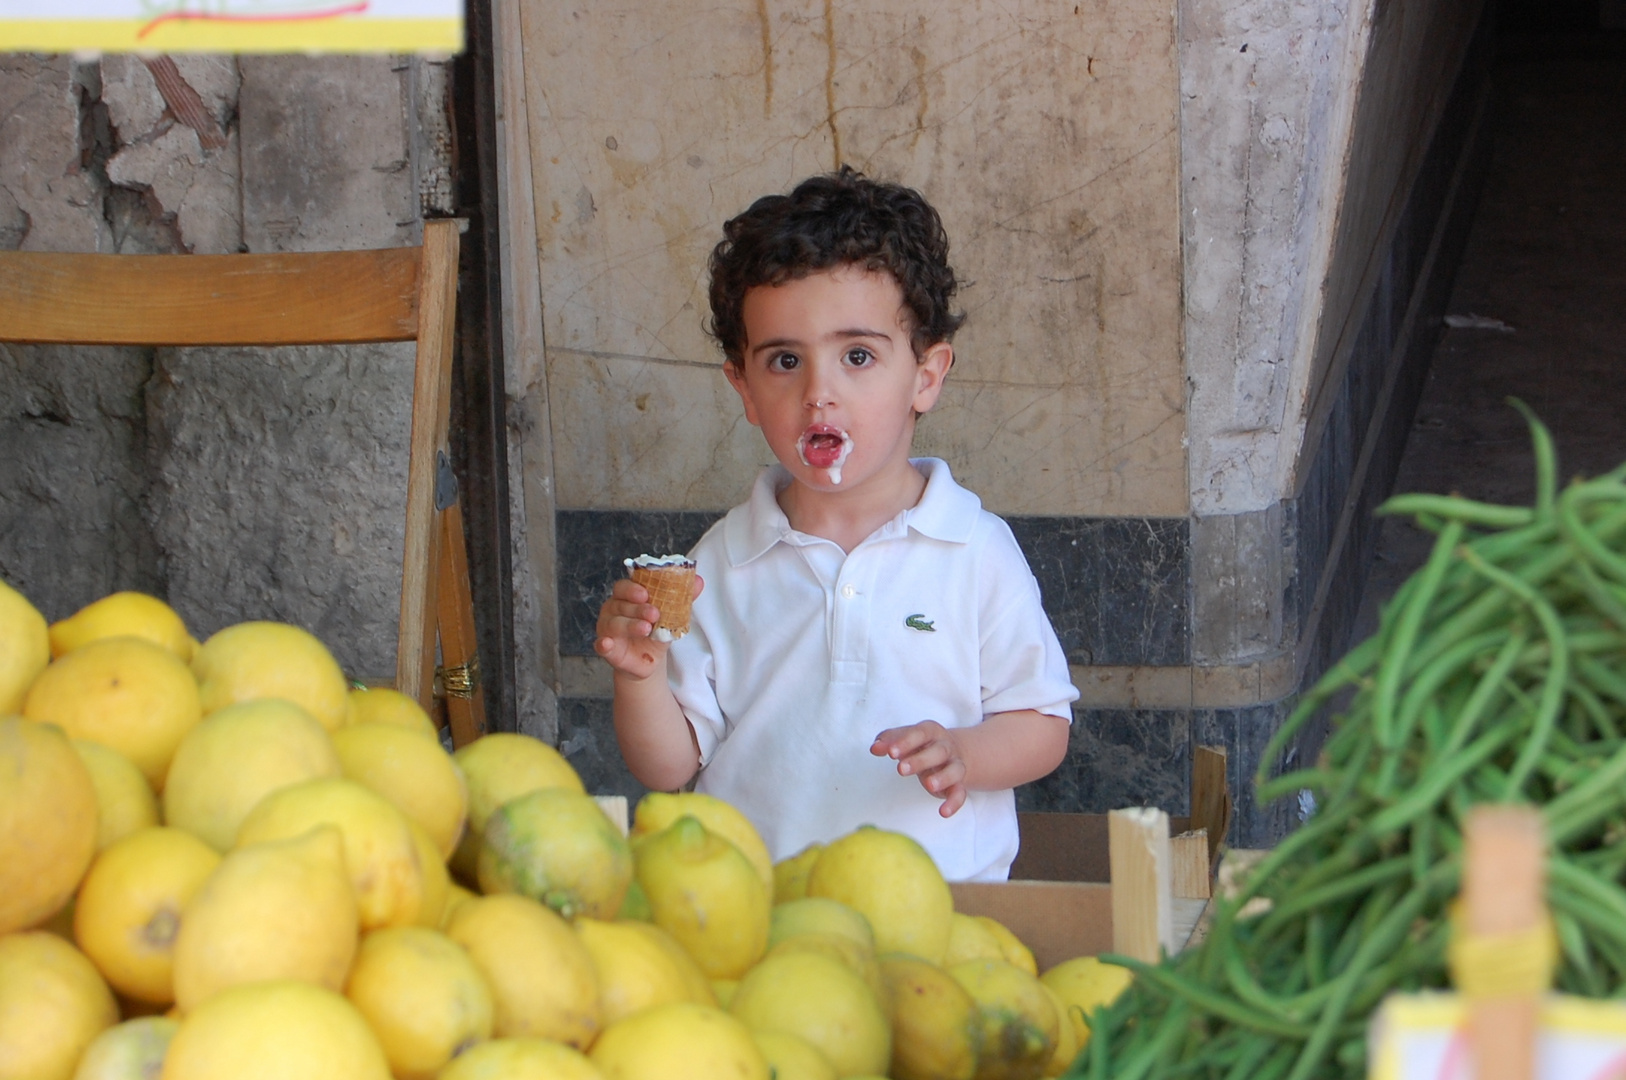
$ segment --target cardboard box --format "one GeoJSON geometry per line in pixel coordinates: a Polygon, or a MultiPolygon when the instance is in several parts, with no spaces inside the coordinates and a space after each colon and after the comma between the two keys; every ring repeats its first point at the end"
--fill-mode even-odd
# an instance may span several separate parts
{"type": "MultiPolygon", "coordinates": [[[[950,884],[958,912],[990,916],[1007,926],[1033,951],[1041,971],[1073,957],[1127,949],[1115,936],[1109,814],[1019,813],[1021,847],[1008,882],[950,884]]],[[[1194,818],[1170,816],[1169,915],[1175,952],[1189,940],[1207,904],[1209,877],[1220,843],[1208,844],[1208,835],[1223,837],[1230,820],[1230,799],[1225,787],[1225,751],[1199,748],[1193,762],[1192,806],[1200,838],[1191,835],[1194,818]]],[[[1133,898],[1119,897],[1120,906],[1128,900],[1131,909],[1157,904],[1153,889],[1133,898]]]]}

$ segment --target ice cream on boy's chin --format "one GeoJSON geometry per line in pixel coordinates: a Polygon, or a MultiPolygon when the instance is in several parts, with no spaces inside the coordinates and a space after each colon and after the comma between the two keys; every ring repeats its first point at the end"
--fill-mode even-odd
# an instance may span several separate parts
{"type": "Polygon", "coordinates": [[[852,451],[854,444],[849,434],[842,430],[829,425],[817,424],[808,428],[800,437],[797,444],[798,456],[804,465],[826,471],[832,484],[840,485],[842,477],[842,468],[852,451]]]}

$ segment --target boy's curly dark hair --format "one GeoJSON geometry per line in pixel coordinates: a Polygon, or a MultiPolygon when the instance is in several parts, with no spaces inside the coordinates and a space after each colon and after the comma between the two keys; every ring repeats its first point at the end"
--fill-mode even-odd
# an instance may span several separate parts
{"type": "Polygon", "coordinates": [[[774,286],[837,266],[856,265],[870,271],[886,270],[899,284],[904,304],[912,314],[911,343],[917,358],[937,342],[950,341],[965,317],[950,306],[958,285],[947,259],[949,242],[938,213],[918,191],[893,183],[874,181],[845,164],[838,172],[810,177],[786,195],[764,196],[724,225],[725,239],[714,248],[710,260],[710,300],[712,315],[707,327],[731,363],[742,364],[746,338],[743,316],[744,297],[752,286],[774,286]]]}

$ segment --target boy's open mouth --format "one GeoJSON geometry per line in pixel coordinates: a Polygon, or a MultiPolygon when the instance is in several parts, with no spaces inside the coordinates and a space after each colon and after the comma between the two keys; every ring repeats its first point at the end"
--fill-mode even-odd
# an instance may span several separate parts
{"type": "Polygon", "coordinates": [[[846,433],[833,427],[819,425],[810,428],[802,434],[798,444],[798,451],[803,463],[811,467],[831,471],[831,481],[840,484],[840,470],[852,448],[852,441],[846,433]]]}

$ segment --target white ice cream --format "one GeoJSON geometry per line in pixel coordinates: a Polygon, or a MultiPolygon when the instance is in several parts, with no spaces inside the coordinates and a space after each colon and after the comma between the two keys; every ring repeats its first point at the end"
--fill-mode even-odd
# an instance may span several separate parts
{"type": "MultiPolygon", "coordinates": [[[[850,455],[854,447],[854,441],[845,431],[837,433],[842,441],[838,456],[833,464],[824,468],[831,482],[837,485],[841,483],[843,465],[850,455]]],[[[798,441],[798,455],[803,464],[810,467],[814,467],[807,459],[805,450],[809,437],[805,434],[798,441]]]]}

